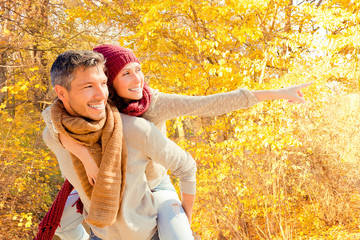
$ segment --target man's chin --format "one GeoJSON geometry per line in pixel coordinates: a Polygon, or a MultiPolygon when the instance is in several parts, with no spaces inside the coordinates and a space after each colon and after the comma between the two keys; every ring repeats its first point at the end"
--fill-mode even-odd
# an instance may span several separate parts
{"type": "Polygon", "coordinates": [[[106,117],[106,115],[105,110],[104,112],[100,114],[96,114],[96,115],[94,114],[90,115],[87,117],[85,117],[91,120],[97,121],[102,119],[106,117]]]}

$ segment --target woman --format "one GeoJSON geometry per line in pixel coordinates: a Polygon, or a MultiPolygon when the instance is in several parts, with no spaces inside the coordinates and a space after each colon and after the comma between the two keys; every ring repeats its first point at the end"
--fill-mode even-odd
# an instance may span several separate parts
{"type": "MultiPolygon", "coordinates": [[[[303,95],[301,89],[311,84],[306,84],[275,90],[253,91],[251,92],[245,89],[241,89],[229,92],[207,96],[186,96],[170,94],[164,94],[149,88],[144,82],[144,78],[139,60],[135,56],[129,49],[114,45],[100,45],[93,50],[104,55],[106,62],[109,92],[111,101],[116,105],[121,112],[136,116],[140,116],[152,122],[165,133],[165,121],[174,118],[181,116],[213,116],[222,114],[236,110],[250,107],[255,104],[262,101],[274,99],[286,99],[292,102],[304,102],[303,95]]],[[[155,162],[151,161],[147,168],[147,174],[148,184],[154,193],[154,197],[158,204],[158,228],[160,239],[191,239],[191,234],[190,225],[194,196],[182,196],[182,208],[181,206],[175,210],[173,203],[180,203],[174,188],[171,183],[167,174],[167,170],[155,162]]],[[[77,145],[64,137],[60,136],[61,141],[67,149],[83,161],[90,183],[94,184],[98,173],[98,169],[91,156],[87,151],[84,151],[81,145],[77,145]]]]}

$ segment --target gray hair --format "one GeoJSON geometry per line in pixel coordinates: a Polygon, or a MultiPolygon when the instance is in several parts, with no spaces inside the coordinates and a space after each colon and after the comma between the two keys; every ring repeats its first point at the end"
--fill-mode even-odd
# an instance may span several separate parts
{"type": "Polygon", "coordinates": [[[82,67],[86,69],[90,67],[99,66],[105,70],[105,61],[103,55],[99,53],[88,50],[69,50],[59,55],[53,64],[50,71],[51,79],[51,83],[53,87],[57,85],[63,86],[65,89],[70,90],[72,81],[74,76],[73,74],[78,68],[82,67]]]}

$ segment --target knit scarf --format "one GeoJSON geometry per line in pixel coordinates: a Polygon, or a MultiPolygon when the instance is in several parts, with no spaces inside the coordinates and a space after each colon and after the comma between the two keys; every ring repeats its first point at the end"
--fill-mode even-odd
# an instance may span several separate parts
{"type": "MultiPolygon", "coordinates": [[[[65,206],[66,201],[72,189],[72,185],[66,181],[60,191],[55,200],[53,204],[44,218],[39,225],[39,231],[38,235],[33,240],[48,239],[52,239],[54,235],[55,231],[59,225],[63,210],[65,206]],[[52,218],[52,221],[48,220],[52,218]]],[[[143,95],[142,99],[133,102],[129,104],[126,108],[118,109],[123,113],[133,116],[140,116],[147,111],[150,105],[152,96],[151,95],[151,90],[145,82],[143,89],[143,95]]],[[[81,202],[79,198],[77,206],[81,206],[81,202]]]]}
{"type": "Polygon", "coordinates": [[[139,100],[132,101],[126,108],[119,109],[119,111],[128,115],[135,116],[140,116],[145,112],[147,111],[150,105],[151,101],[151,92],[149,86],[145,83],[144,82],[143,91],[143,97],[139,100]]]}
{"type": "Polygon", "coordinates": [[[71,154],[74,167],[79,178],[84,191],[91,201],[87,222],[93,225],[101,228],[112,224],[116,219],[120,206],[125,184],[127,157],[126,145],[123,136],[122,124],[120,115],[116,108],[106,104],[106,118],[96,121],[72,116],[67,113],[61,101],[56,99],[51,108],[51,118],[55,128],[61,133],[86,146],[98,165],[99,169],[99,173],[94,187],[89,183],[84,166],[80,160],[75,156],[71,154]]]}
{"type": "Polygon", "coordinates": [[[40,223],[39,226],[39,231],[36,237],[35,236],[35,240],[46,240],[51,239],[60,223],[61,218],[66,202],[67,199],[73,188],[73,186],[66,180],[58,194],[56,199],[48,212],[40,223]]]}

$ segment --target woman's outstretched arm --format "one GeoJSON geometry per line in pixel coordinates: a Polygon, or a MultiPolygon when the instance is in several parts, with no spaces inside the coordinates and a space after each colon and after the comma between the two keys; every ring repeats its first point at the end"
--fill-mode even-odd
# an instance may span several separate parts
{"type": "Polygon", "coordinates": [[[267,90],[258,90],[252,91],[252,93],[258,100],[260,102],[268,100],[272,100],[279,99],[289,100],[289,102],[300,103],[305,103],[304,96],[301,90],[311,85],[312,83],[313,82],[307,83],[299,85],[295,85],[279,89],[267,90]]]}

